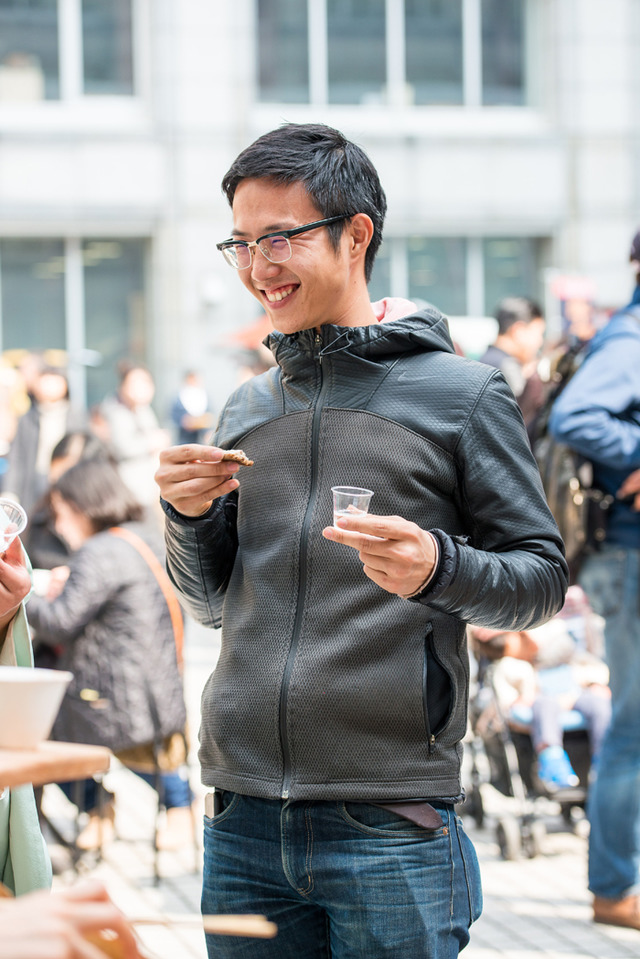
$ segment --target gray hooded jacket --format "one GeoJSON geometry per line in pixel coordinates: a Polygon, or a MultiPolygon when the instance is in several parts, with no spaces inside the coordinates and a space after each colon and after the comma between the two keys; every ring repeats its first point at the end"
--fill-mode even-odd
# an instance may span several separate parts
{"type": "Polygon", "coordinates": [[[205,517],[187,520],[165,503],[168,570],[189,613],[202,623],[222,627],[221,655],[203,694],[200,757],[204,784],[265,798],[382,800],[455,796],[460,792],[461,739],[466,731],[468,675],[465,623],[517,630],[543,623],[561,607],[568,580],[561,539],[548,509],[517,404],[499,371],[455,355],[444,316],[431,308],[393,322],[355,328],[328,326],[291,335],[273,333],[267,338],[279,366],[245,383],[230,398],[221,417],[214,444],[226,448],[242,447],[256,464],[241,471],[239,490],[215,501],[205,517]],[[408,601],[381,589],[365,576],[356,551],[323,538],[321,530],[332,522],[331,486],[364,486],[374,490],[371,512],[399,515],[434,533],[441,547],[437,573],[418,601],[408,601]]]}

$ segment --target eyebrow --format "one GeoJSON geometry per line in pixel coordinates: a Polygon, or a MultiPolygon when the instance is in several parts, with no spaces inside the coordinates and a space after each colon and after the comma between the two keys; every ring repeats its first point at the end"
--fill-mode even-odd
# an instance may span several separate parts
{"type": "MultiPolygon", "coordinates": [[[[295,226],[286,227],[279,223],[268,227],[259,235],[261,236],[281,230],[295,229],[295,226]]],[[[230,235],[239,238],[249,236],[246,232],[234,229],[231,230],[230,235]]]]}

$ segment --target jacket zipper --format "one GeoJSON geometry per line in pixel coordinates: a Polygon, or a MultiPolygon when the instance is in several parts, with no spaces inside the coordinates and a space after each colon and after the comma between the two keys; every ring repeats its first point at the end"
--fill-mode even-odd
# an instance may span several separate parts
{"type": "Polygon", "coordinates": [[[429,754],[435,744],[435,736],[431,730],[428,708],[427,695],[428,665],[427,646],[430,640],[430,636],[432,631],[431,626],[428,626],[425,638],[425,643],[423,657],[423,706],[424,720],[427,737],[427,745],[429,754]]]}
{"type": "Polygon", "coordinates": [[[280,697],[279,729],[283,758],[283,775],[281,797],[284,800],[288,799],[291,779],[291,759],[287,731],[287,708],[289,683],[295,660],[303,616],[303,600],[306,592],[307,576],[308,535],[313,507],[316,497],[317,467],[317,452],[321,410],[322,406],[320,401],[324,393],[325,383],[322,368],[322,357],[319,352],[322,346],[322,336],[317,332],[314,339],[315,357],[318,363],[320,384],[314,408],[311,436],[311,488],[301,532],[300,549],[300,575],[298,587],[298,599],[291,643],[283,674],[280,697]]]}

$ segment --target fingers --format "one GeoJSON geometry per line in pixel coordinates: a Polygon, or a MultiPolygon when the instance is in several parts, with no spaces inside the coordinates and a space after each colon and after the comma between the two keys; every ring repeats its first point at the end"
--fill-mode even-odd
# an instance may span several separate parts
{"type": "Polygon", "coordinates": [[[355,514],[338,520],[339,527],[327,527],[322,531],[325,538],[349,546],[358,551],[365,575],[382,588],[389,592],[408,597],[419,591],[433,571],[437,557],[437,548],[433,536],[413,523],[397,516],[384,517],[367,514],[355,514]]]}
{"type": "Polygon", "coordinates": [[[240,485],[234,474],[241,468],[236,462],[222,460],[223,451],[218,448],[191,444],[183,446],[172,447],[160,453],[160,464],[155,476],[162,498],[173,505],[176,510],[184,515],[191,516],[201,515],[209,509],[213,500],[234,490],[240,485]]]}
{"type": "Polygon", "coordinates": [[[98,946],[118,942],[117,954],[125,959],[141,959],[138,945],[130,925],[109,898],[104,886],[97,882],[87,882],[52,894],[40,892],[28,894],[10,902],[0,910],[3,934],[0,944],[0,959],[43,959],[104,959],[106,948],[103,952],[98,946]],[[20,944],[24,945],[24,950],[14,948],[20,944]],[[3,945],[8,945],[8,952],[3,951],[3,945]]]}
{"type": "Polygon", "coordinates": [[[617,492],[617,496],[622,499],[640,493],[640,469],[634,471],[627,476],[617,492]]]}
{"type": "Polygon", "coordinates": [[[22,567],[26,569],[26,561],[23,548],[20,540],[17,536],[9,545],[4,552],[0,554],[0,558],[5,562],[14,566],[22,567]]]}
{"type": "Polygon", "coordinates": [[[31,591],[31,579],[27,568],[23,548],[17,537],[0,556],[0,627],[4,628],[22,602],[31,591]]]}
{"type": "Polygon", "coordinates": [[[187,444],[185,445],[168,447],[160,452],[159,457],[160,462],[173,463],[177,464],[197,461],[204,462],[220,462],[224,451],[216,447],[197,444],[187,444]]]}
{"type": "Polygon", "coordinates": [[[76,928],[83,938],[93,933],[92,942],[98,943],[98,938],[95,934],[108,930],[116,935],[120,941],[121,948],[120,953],[124,959],[137,959],[139,953],[137,941],[130,925],[122,913],[111,900],[103,884],[96,881],[89,881],[84,883],[79,883],[61,892],[60,913],[76,928]]]}

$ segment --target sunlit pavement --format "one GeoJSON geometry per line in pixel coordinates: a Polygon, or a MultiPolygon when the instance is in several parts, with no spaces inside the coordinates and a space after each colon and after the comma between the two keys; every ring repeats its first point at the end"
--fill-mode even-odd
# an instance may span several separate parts
{"type": "MultiPolygon", "coordinates": [[[[482,866],[485,906],[483,915],[473,928],[471,942],[463,954],[468,959],[488,959],[497,955],[514,959],[634,959],[640,958],[640,931],[597,925],[591,921],[590,898],[586,888],[586,838],[569,830],[550,804],[545,820],[547,828],[540,855],[515,861],[503,860],[496,839],[494,810],[489,803],[490,812],[481,830],[465,815],[464,823],[476,846],[482,866]]],[[[102,878],[119,907],[130,917],[160,919],[167,915],[196,916],[194,924],[138,926],[139,936],[149,954],[159,959],[206,959],[204,937],[197,923],[201,880],[201,849],[186,848],[176,852],[160,852],[158,859],[159,882],[155,884],[152,833],[155,810],[155,793],[129,771],[117,767],[109,773],[107,785],[117,793],[116,840],[105,849],[103,861],[97,863],[87,854],[73,871],[65,854],[52,844],[52,852],[60,872],[54,879],[54,886],[71,883],[86,875],[102,878]]],[[[189,623],[185,647],[185,682],[193,741],[197,740],[200,694],[218,655],[218,635],[189,623]]],[[[59,825],[68,814],[68,807],[55,787],[47,787],[45,801],[49,813],[59,825]]],[[[204,790],[199,783],[197,760],[193,755],[191,773],[200,818],[204,790]]]]}

